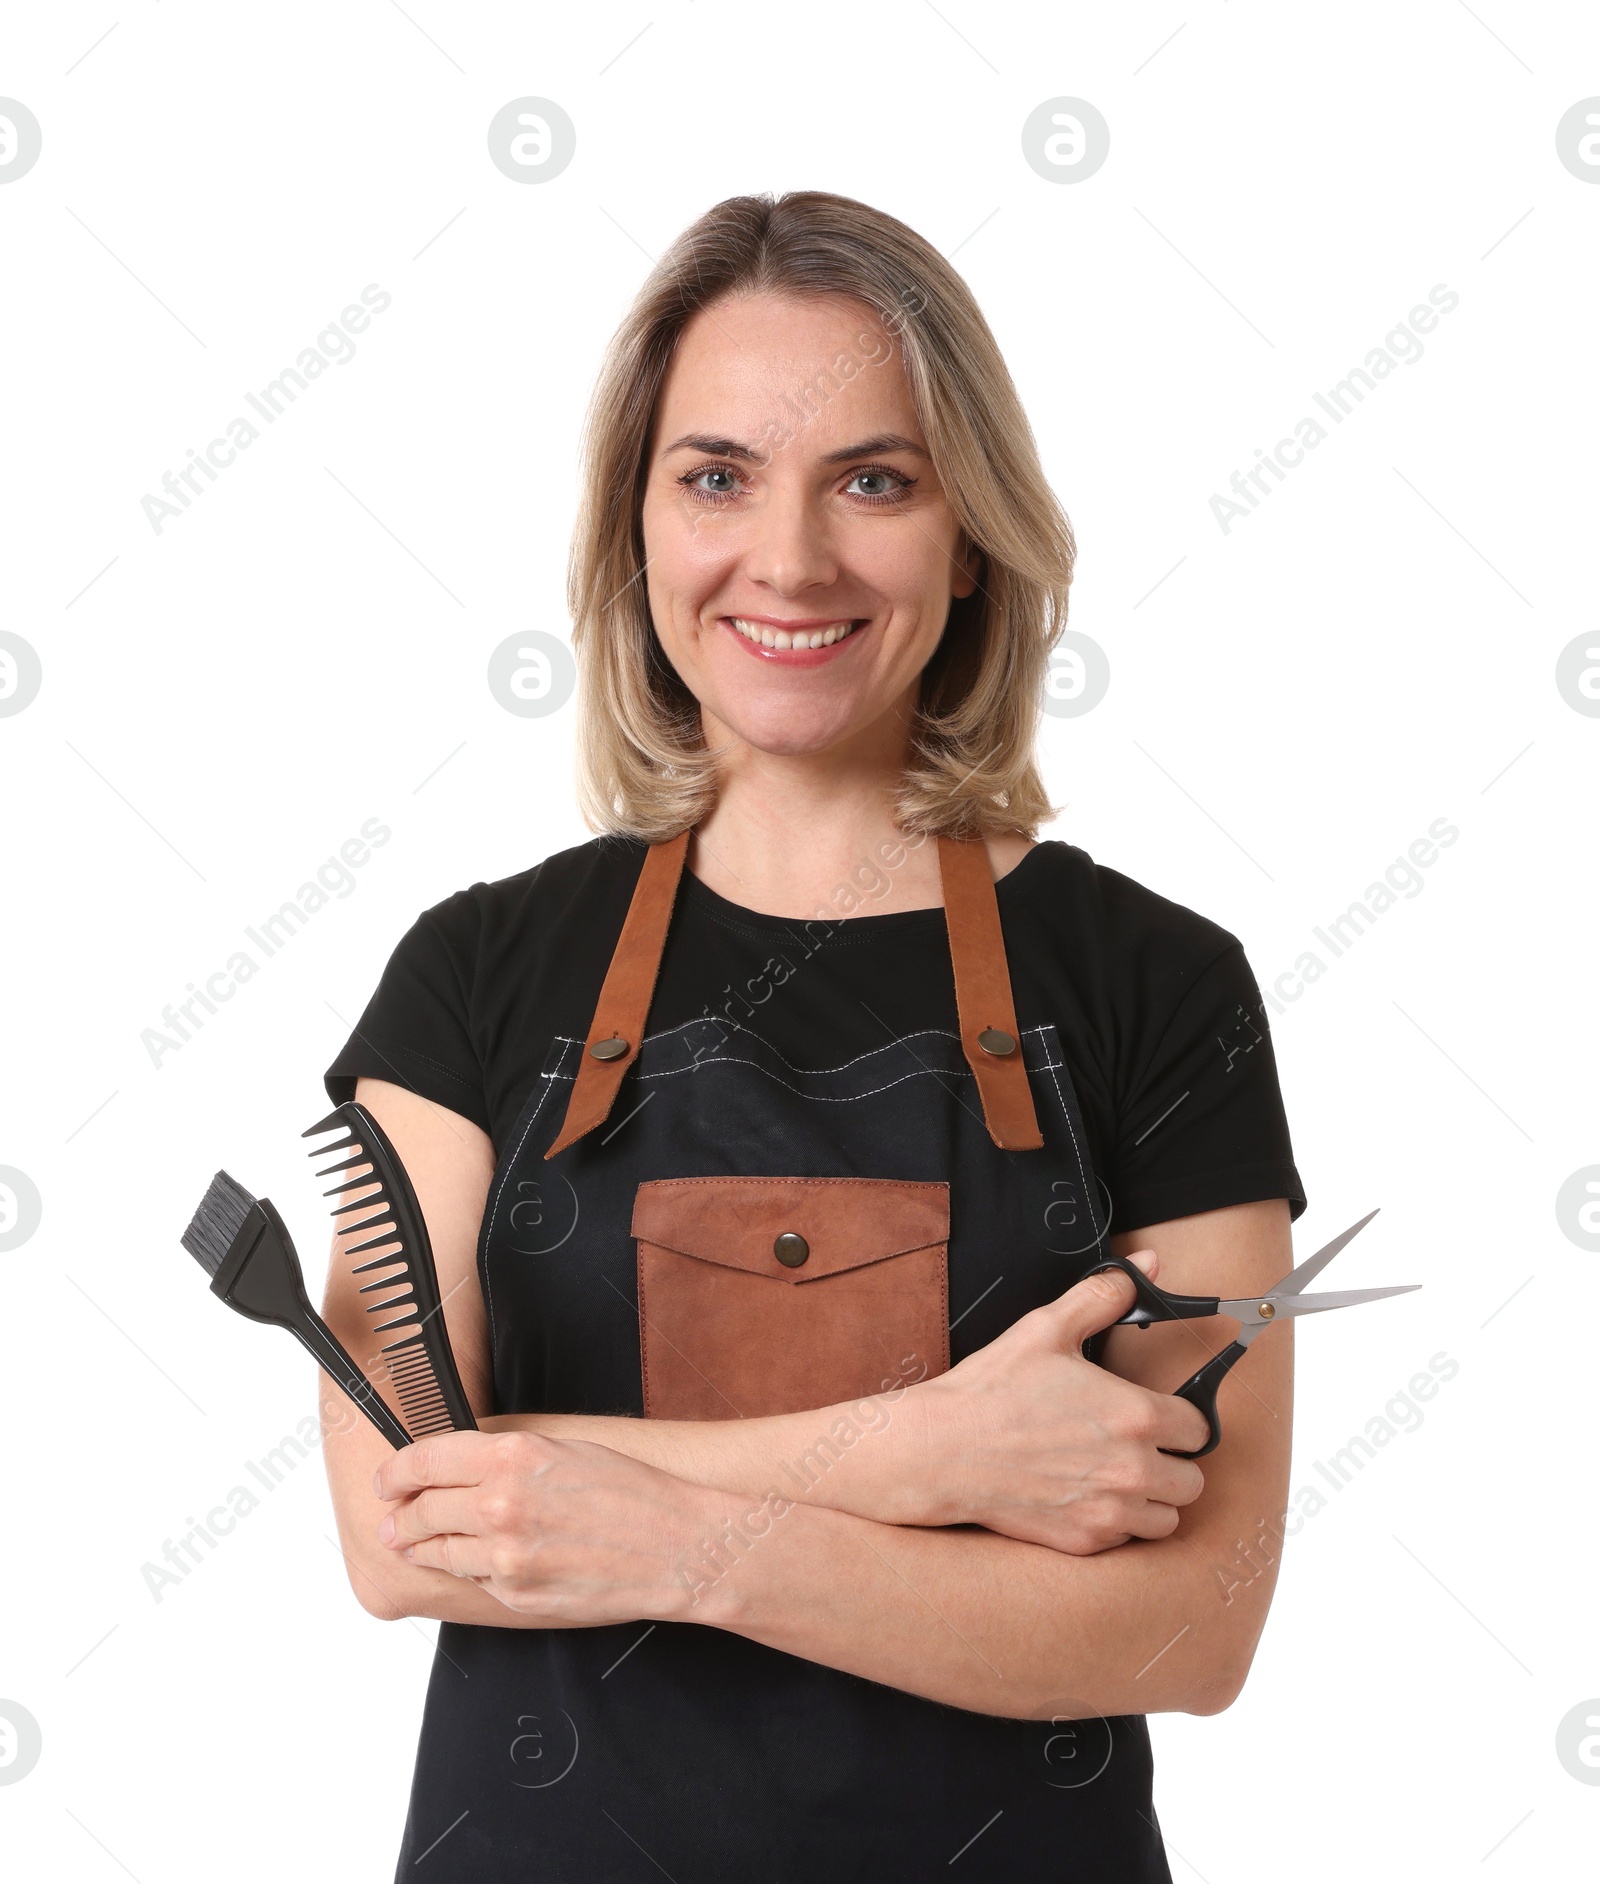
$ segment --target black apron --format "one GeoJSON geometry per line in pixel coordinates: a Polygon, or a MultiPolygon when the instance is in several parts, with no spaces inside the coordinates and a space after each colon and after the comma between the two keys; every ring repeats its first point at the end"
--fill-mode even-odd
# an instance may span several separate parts
{"type": "MultiPolygon", "coordinates": [[[[1003,1277],[1025,1310],[1054,1299],[1106,1253],[1106,1216],[1074,1090],[1050,1015],[1015,1016],[992,877],[982,843],[938,840],[960,1032],[930,1025],[839,1065],[819,1040],[814,1066],[793,1066],[746,1024],[713,1016],[651,1034],[646,1022],[688,836],[649,849],[586,1036],[558,1036],[499,1161],[486,1206],[478,1256],[490,1325],[497,1410],[681,1416],[697,1380],[726,1417],[784,1407],[797,1340],[847,1365],[839,1330],[861,1314],[926,1318],[935,1286],[944,1347],[918,1336],[857,1392],[890,1391],[960,1360],[986,1340],[968,1314],[1003,1277]],[[763,1303],[784,1332],[762,1351],[763,1303]],[[710,1198],[709,1215],[683,1217],[683,1198],[710,1198]],[[833,1252],[840,1226],[852,1226],[849,1253],[833,1252]]],[[[888,1884],[933,1877],[1170,1883],[1151,1799],[1151,1753],[1143,1717],[1080,1718],[1069,1694],[1056,1721],[1019,1721],[952,1708],[692,1622],[558,1630],[440,1626],[397,1879],[638,1881],[667,1874],[682,1884],[888,1884]]],[[[777,1489],[828,1468],[825,1444],[778,1472],[777,1489]]],[[[573,933],[564,945],[595,950],[598,938],[573,933]]],[[[834,1405],[828,1393],[786,1404],[834,1405]]]]}

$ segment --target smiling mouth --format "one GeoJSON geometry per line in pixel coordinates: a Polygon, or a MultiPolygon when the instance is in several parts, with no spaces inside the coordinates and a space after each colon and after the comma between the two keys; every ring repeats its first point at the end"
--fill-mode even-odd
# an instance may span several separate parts
{"type": "Polygon", "coordinates": [[[830,647],[846,639],[863,623],[858,618],[824,623],[804,623],[789,629],[771,623],[736,617],[724,617],[729,625],[747,642],[763,650],[800,652],[830,647]]]}

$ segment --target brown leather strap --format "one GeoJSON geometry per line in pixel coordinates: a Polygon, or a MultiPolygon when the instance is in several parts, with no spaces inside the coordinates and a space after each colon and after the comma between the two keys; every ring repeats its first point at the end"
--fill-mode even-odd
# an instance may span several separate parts
{"type": "Polygon", "coordinates": [[[544,1157],[551,1158],[607,1119],[626,1070],[639,1053],[689,839],[688,830],[675,838],[649,847],[601,991],[560,1133],[544,1157]]]}
{"type": "Polygon", "coordinates": [[[991,866],[982,839],[960,840],[939,836],[939,859],[963,1050],[976,1080],[987,1128],[995,1145],[1008,1150],[1039,1149],[1043,1141],[1024,1064],[991,866]]]}
{"type": "MultiPolygon", "coordinates": [[[[991,867],[983,841],[940,837],[938,841],[942,885],[963,1049],[976,1080],[987,1129],[995,1145],[1008,1150],[1039,1149],[1043,1143],[1023,1060],[991,867]]],[[[689,832],[649,848],[598,1001],[560,1133],[544,1157],[550,1159],[607,1119],[626,1071],[639,1052],[690,836],[689,832]],[[596,1057],[595,1048],[610,1049],[615,1057],[596,1057]]]]}

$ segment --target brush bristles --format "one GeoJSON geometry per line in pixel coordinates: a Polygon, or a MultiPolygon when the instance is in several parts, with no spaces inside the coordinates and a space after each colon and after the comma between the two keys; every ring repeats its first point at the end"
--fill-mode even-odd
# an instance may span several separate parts
{"type": "Polygon", "coordinates": [[[181,1239],[182,1244],[210,1275],[215,1276],[257,1201],[225,1171],[218,1171],[181,1239]]]}

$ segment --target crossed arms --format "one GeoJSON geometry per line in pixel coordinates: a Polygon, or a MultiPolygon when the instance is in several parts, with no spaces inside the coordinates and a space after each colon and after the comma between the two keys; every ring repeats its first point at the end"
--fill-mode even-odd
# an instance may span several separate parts
{"type": "MultiPolygon", "coordinates": [[[[396,1085],[363,1077],[356,1093],[392,1139],[414,1183],[434,1248],[450,1341],[482,1432],[441,1435],[396,1452],[324,1381],[324,1454],[352,1587],[368,1613],[518,1628],[670,1620],[726,1629],[776,1648],[957,1707],[1021,1719],[1223,1709],[1239,1694],[1263,1626],[1277,1572],[1245,1544],[1286,1505],[1292,1405],[1292,1332],[1286,1327],[1253,1347],[1221,1392],[1225,1442],[1200,1464],[1164,1455],[1203,1444],[1204,1418],[1169,1392],[1235,1332],[1229,1320],[1112,1330],[1101,1367],[1081,1359],[1081,1342],[1132,1306],[1132,1285],[1110,1273],[1084,1281],[942,1376],[848,1405],[747,1421],[675,1422],[564,1414],[491,1415],[488,1331],[476,1270],[476,1238],[495,1162],[490,1140],[475,1124],[396,1085]]],[[[1114,1252],[1139,1258],[1171,1290],[1239,1297],[1266,1289],[1291,1267],[1288,1202],[1274,1199],[1212,1211],[1112,1237],[1114,1252]]],[[[337,1239],[323,1313],[358,1363],[371,1368],[377,1346],[337,1239]]]]}

